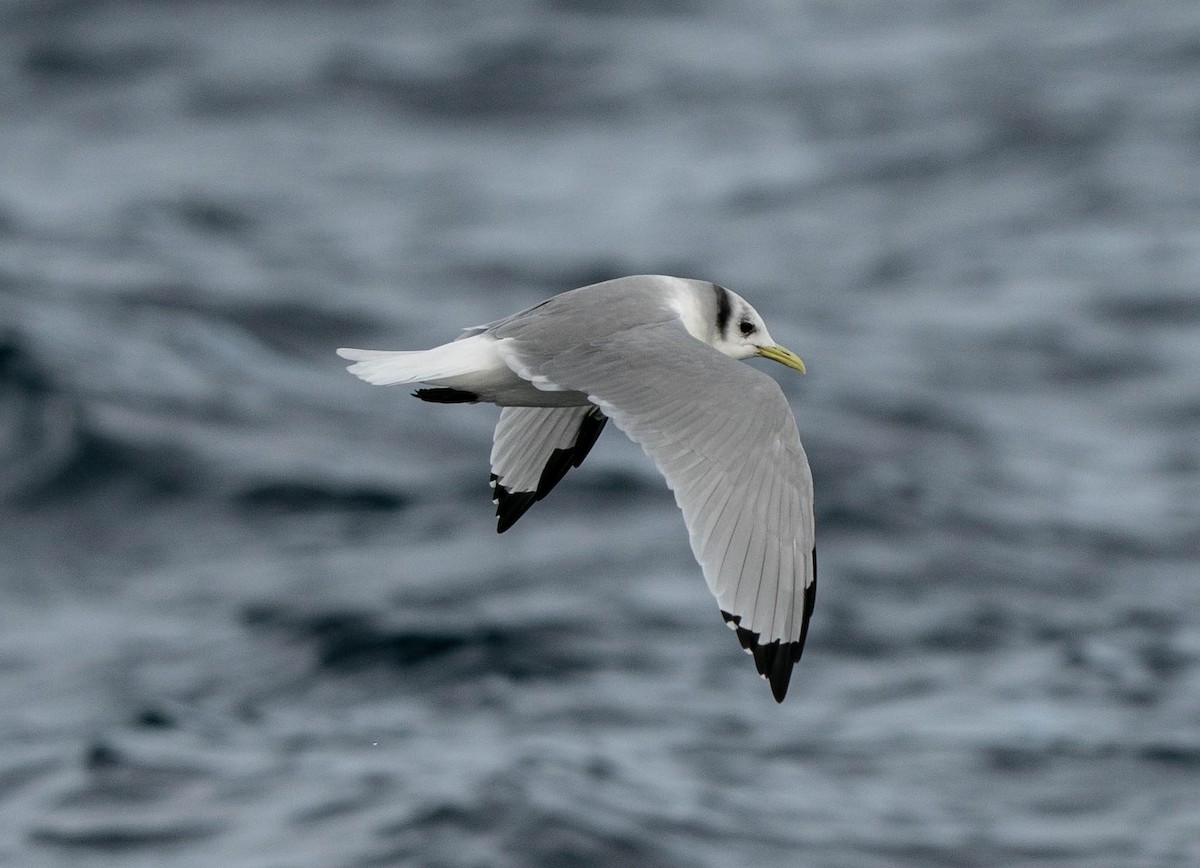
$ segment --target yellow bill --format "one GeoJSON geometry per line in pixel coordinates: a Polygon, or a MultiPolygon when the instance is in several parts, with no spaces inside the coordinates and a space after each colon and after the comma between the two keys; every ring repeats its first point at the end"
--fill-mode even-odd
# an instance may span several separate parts
{"type": "Polygon", "coordinates": [[[757,348],[757,354],[768,359],[778,362],[788,367],[805,373],[806,369],[803,361],[797,354],[779,345],[757,348]]]}

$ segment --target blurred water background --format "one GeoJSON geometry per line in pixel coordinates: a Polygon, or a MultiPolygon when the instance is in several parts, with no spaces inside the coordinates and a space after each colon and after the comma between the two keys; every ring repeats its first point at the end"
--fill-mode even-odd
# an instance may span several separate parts
{"type": "Polygon", "coordinates": [[[8,0],[0,13],[0,861],[16,866],[918,866],[941,865],[1196,866],[1200,855],[1200,6],[1190,0],[662,2],[288,2],[8,0]],[[810,367],[806,378],[763,362],[791,399],[816,477],[821,584],[808,650],[780,707],[715,611],[668,490],[639,450],[609,429],[586,464],[502,538],[495,535],[486,465],[495,408],[428,405],[348,377],[336,345],[421,348],[575,286],[638,271],[714,279],[747,296],[810,367]]]}

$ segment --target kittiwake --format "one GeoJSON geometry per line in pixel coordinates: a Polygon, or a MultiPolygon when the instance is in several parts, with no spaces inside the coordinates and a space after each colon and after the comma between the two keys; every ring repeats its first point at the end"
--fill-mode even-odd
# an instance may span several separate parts
{"type": "Polygon", "coordinates": [[[803,372],[804,364],[796,354],[774,342],[758,312],[738,294],[709,281],[637,274],[564,292],[512,316],[466,330],[452,342],[423,351],[338,350],[352,373],[371,384],[423,383],[413,394],[422,400],[443,403],[489,402],[502,407],[491,453],[491,480],[500,533],[506,531],[586,456],[609,419],[643,448],[666,479],[683,514],[693,552],[725,619],[781,703],[804,645],[815,600],[816,562],[812,476],[792,412],[778,384],[764,373],[733,361],[762,356],[803,372]]]}

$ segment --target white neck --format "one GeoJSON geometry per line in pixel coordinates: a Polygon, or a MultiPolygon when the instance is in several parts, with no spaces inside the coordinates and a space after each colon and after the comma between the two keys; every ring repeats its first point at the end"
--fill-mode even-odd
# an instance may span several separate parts
{"type": "Polygon", "coordinates": [[[672,282],[666,295],[669,306],[677,312],[687,331],[698,340],[710,345],[714,345],[714,327],[711,310],[698,297],[695,287],[696,282],[675,278],[667,278],[672,282]]]}

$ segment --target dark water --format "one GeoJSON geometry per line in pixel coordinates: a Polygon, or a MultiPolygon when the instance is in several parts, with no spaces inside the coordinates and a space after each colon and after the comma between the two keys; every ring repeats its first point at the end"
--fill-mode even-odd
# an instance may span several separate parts
{"type": "Polygon", "coordinates": [[[0,17],[0,864],[20,866],[1198,865],[1200,856],[1200,7],[1193,2],[628,3],[7,2],[0,17]],[[692,560],[670,494],[637,449],[610,430],[586,464],[503,538],[495,536],[486,478],[493,408],[432,406],[352,380],[331,352],[338,345],[422,347],[576,285],[635,271],[713,278],[746,295],[810,366],[807,378],[773,367],[792,401],[816,476],[822,584],[809,645],[786,704],[777,707],[724,626],[692,560]]]}

